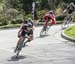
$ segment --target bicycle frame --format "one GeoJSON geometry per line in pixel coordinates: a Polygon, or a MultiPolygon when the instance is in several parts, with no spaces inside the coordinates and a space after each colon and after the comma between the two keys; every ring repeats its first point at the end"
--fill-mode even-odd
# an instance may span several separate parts
{"type": "Polygon", "coordinates": [[[63,23],[62,28],[66,28],[70,26],[69,25],[73,22],[72,14],[68,14],[65,18],[63,23]]]}

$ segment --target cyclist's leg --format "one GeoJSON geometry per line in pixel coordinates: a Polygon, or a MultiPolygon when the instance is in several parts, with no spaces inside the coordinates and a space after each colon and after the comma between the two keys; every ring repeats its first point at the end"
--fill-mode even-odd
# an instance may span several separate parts
{"type": "Polygon", "coordinates": [[[43,29],[45,32],[48,24],[48,21],[45,21],[43,28],[43,29]]]}
{"type": "Polygon", "coordinates": [[[68,24],[69,20],[69,13],[67,13],[66,17],[64,19],[63,25],[64,27],[68,24]]]}
{"type": "Polygon", "coordinates": [[[25,47],[26,43],[32,41],[33,39],[33,30],[29,30],[31,31],[27,34],[28,36],[27,40],[24,42],[24,46],[22,47],[25,47]]]}
{"type": "Polygon", "coordinates": [[[43,26],[40,33],[40,37],[43,36],[44,32],[45,34],[47,23],[46,19],[43,24],[43,26]]]}
{"type": "Polygon", "coordinates": [[[71,22],[75,21],[74,20],[75,11],[73,11],[71,15],[71,22]]]}
{"type": "Polygon", "coordinates": [[[72,23],[73,19],[72,18],[73,13],[69,14],[68,13],[68,17],[67,26],[68,26],[72,23]]]}
{"type": "Polygon", "coordinates": [[[51,19],[47,24],[46,31],[48,31],[51,26],[51,19]]]}
{"type": "Polygon", "coordinates": [[[53,21],[51,19],[48,23],[48,26],[51,27],[52,26],[51,22],[53,21]]]}

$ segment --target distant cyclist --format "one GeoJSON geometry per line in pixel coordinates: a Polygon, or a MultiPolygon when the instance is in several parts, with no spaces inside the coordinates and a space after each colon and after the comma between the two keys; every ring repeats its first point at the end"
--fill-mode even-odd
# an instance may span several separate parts
{"type": "MultiPolygon", "coordinates": [[[[67,13],[67,17],[69,18],[74,17],[75,6],[74,3],[70,3],[64,11],[64,14],[67,13]]],[[[72,18],[72,20],[73,20],[73,19],[72,18]]]]}
{"type": "Polygon", "coordinates": [[[56,24],[55,16],[52,10],[51,10],[45,14],[42,19],[43,19],[44,23],[45,26],[46,23],[50,23],[48,24],[52,25],[56,24]]]}
{"type": "Polygon", "coordinates": [[[69,25],[73,22],[75,10],[75,5],[72,3],[70,3],[64,11],[63,14],[67,14],[66,15],[64,19],[64,21],[62,25],[62,28],[66,28],[70,26],[69,25]]]}
{"type": "Polygon", "coordinates": [[[42,29],[41,28],[40,36],[44,35],[42,34],[47,34],[48,31],[51,26],[52,25],[56,24],[55,16],[52,10],[48,12],[42,17],[43,22],[44,20],[44,25],[42,29]]]}
{"type": "Polygon", "coordinates": [[[75,7],[74,3],[70,3],[64,11],[65,12],[63,13],[68,12],[68,14],[70,14],[75,11],[75,7]]]}

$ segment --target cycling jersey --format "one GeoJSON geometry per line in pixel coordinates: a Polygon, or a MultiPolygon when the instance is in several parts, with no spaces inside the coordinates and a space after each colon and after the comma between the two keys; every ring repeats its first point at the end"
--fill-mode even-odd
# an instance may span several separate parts
{"type": "Polygon", "coordinates": [[[54,14],[46,14],[43,16],[43,19],[45,22],[49,22],[50,21],[51,24],[52,25],[56,23],[55,17],[54,14]],[[50,20],[51,20],[51,21],[50,20]]]}
{"type": "Polygon", "coordinates": [[[31,28],[32,28],[32,24],[31,23],[29,24],[28,22],[27,24],[23,24],[21,28],[22,32],[21,30],[21,36],[25,37],[26,33],[28,35],[33,34],[33,30],[31,28]],[[29,27],[31,29],[28,30],[29,27]]]}

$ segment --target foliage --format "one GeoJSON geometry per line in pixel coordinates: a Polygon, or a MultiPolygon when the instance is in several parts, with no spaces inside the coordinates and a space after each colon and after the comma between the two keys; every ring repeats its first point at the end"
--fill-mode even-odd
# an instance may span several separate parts
{"type": "Polygon", "coordinates": [[[60,16],[58,15],[61,15],[61,14],[63,10],[66,6],[68,4],[71,2],[74,2],[75,4],[75,0],[57,0],[59,1],[55,0],[0,0],[0,27],[2,25],[6,25],[10,23],[11,24],[18,24],[22,23],[23,16],[27,17],[25,18],[31,17],[32,19],[32,13],[31,15],[32,7],[32,2],[39,2],[40,5],[37,7],[37,13],[38,19],[42,18],[42,17],[45,13],[46,12],[45,10],[46,8],[49,9],[55,10],[53,11],[60,17],[56,17],[57,20],[63,20],[64,16],[60,16]],[[25,14],[28,13],[30,14],[25,14]],[[59,11],[57,10],[59,9],[59,11]],[[58,11],[58,13],[56,13],[57,12],[58,11]]]}
{"type": "Polygon", "coordinates": [[[45,13],[47,11],[43,10],[40,10],[42,11],[38,11],[37,15],[39,19],[42,18],[42,17],[45,13]]]}
{"type": "Polygon", "coordinates": [[[9,28],[7,29],[11,28],[15,28],[20,27],[20,24],[10,24],[12,25],[8,25],[0,26],[0,29],[6,29],[9,28]]]}
{"type": "Polygon", "coordinates": [[[5,16],[0,16],[0,26],[5,25],[9,24],[8,23],[8,22],[5,16]]]}
{"type": "Polygon", "coordinates": [[[56,19],[58,22],[59,20],[62,21],[63,20],[65,16],[57,16],[56,19]]]}

